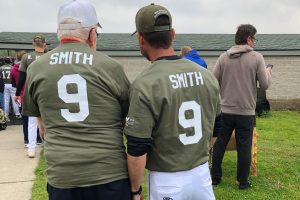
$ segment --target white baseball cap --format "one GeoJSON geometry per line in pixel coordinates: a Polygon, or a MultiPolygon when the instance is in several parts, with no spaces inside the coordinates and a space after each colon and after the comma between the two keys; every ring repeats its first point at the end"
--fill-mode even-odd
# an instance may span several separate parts
{"type": "Polygon", "coordinates": [[[70,30],[84,28],[93,26],[97,26],[101,28],[102,28],[98,20],[95,8],[94,7],[88,0],[72,0],[67,2],[60,6],[58,13],[58,19],[57,17],[59,27],[58,28],[62,30],[70,30]],[[73,19],[79,21],[79,23],[75,24],[59,24],[65,19],[73,19]]]}

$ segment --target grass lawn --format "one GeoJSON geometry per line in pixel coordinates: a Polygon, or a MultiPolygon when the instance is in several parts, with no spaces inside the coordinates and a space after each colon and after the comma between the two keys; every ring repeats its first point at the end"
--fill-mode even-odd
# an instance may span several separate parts
{"type": "MultiPolygon", "coordinates": [[[[251,200],[289,200],[300,199],[300,112],[274,112],[269,113],[266,117],[257,118],[257,132],[259,133],[258,144],[258,177],[250,177],[253,186],[250,190],[240,191],[236,182],[236,151],[228,151],[225,155],[223,165],[223,176],[222,183],[214,189],[215,195],[217,200],[240,200],[244,199],[251,200]]],[[[45,168],[44,156],[41,156],[36,172],[36,177],[33,189],[32,200],[47,200],[45,168]]],[[[144,193],[146,193],[146,189],[144,185],[144,193]]]]}

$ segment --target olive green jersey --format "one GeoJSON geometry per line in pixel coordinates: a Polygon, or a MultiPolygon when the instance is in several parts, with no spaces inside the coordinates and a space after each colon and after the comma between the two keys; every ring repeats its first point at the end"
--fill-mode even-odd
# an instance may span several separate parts
{"type": "Polygon", "coordinates": [[[23,56],[20,64],[19,71],[26,72],[29,65],[34,61],[44,54],[45,53],[34,51],[29,53],[28,53],[24,55],[23,56]]]}
{"type": "Polygon", "coordinates": [[[153,142],[153,146],[147,153],[147,161],[146,168],[152,171],[172,172],[188,170],[193,168],[208,161],[208,148],[210,140],[212,136],[215,117],[219,110],[219,88],[218,83],[212,73],[192,62],[185,59],[179,59],[175,60],[157,60],[136,79],[132,84],[130,90],[130,105],[126,122],[126,127],[125,131],[127,135],[142,138],[152,138],[153,142]]]}
{"type": "Polygon", "coordinates": [[[128,177],[127,171],[125,147],[123,143],[122,128],[122,118],[126,117],[128,109],[128,98],[129,82],[120,64],[102,53],[94,51],[86,45],[77,42],[73,43],[65,43],[44,55],[37,60],[28,68],[24,99],[24,107],[23,114],[31,116],[41,116],[45,123],[46,135],[44,149],[47,168],[48,182],[52,185],[59,188],[64,188],[88,186],[108,183],[128,177]]]}
{"type": "Polygon", "coordinates": [[[10,84],[12,83],[11,80],[11,72],[12,66],[7,64],[8,65],[5,65],[1,66],[1,70],[4,83],[6,84],[10,84]]]}

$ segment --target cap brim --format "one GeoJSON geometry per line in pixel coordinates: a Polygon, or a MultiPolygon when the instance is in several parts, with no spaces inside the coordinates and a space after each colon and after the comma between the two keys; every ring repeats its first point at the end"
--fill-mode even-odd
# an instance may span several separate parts
{"type": "Polygon", "coordinates": [[[131,35],[132,36],[136,34],[137,32],[138,31],[134,31],[131,35]]]}

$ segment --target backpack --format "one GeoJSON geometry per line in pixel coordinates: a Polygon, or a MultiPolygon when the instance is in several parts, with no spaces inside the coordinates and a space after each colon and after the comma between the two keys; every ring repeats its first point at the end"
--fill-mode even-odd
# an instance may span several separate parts
{"type": "Polygon", "coordinates": [[[256,113],[259,117],[264,115],[268,113],[270,110],[270,105],[268,100],[266,99],[257,98],[256,105],[256,110],[255,108],[256,113]]]}

